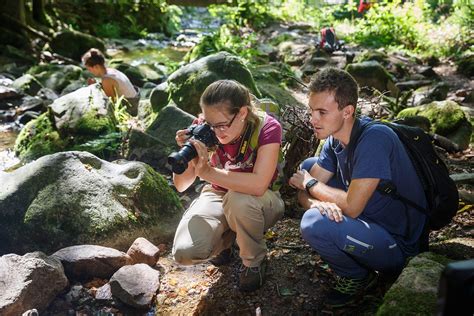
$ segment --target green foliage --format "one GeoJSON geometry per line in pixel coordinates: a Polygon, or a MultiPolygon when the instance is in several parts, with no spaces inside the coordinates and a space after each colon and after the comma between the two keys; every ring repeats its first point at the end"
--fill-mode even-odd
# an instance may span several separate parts
{"type": "Polygon", "coordinates": [[[234,5],[223,6],[221,5],[214,5],[209,7],[209,12],[216,17],[223,17],[229,23],[241,27],[251,27],[255,29],[261,29],[276,21],[277,17],[271,13],[270,9],[272,5],[269,0],[247,1],[243,0],[234,1],[234,5]]]}
{"type": "Polygon", "coordinates": [[[202,38],[201,42],[192,49],[184,58],[185,61],[191,62],[205,56],[221,51],[226,51],[234,55],[240,56],[250,62],[264,62],[268,60],[267,56],[257,48],[258,42],[257,35],[253,32],[245,33],[238,27],[234,25],[224,24],[215,32],[202,38]]]}
{"type": "Polygon", "coordinates": [[[121,36],[121,31],[120,27],[117,23],[113,22],[107,22],[103,24],[99,24],[96,29],[96,35],[100,37],[107,38],[120,38],[121,36]]]}

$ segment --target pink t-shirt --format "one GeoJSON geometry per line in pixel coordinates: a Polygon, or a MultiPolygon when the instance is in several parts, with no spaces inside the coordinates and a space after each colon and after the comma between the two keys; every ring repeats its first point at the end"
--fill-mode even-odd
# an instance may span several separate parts
{"type": "MultiPolygon", "coordinates": [[[[249,157],[252,153],[252,149],[248,146],[242,162],[236,162],[236,157],[240,147],[241,140],[239,140],[234,143],[223,145],[219,145],[217,149],[213,154],[210,162],[211,166],[216,167],[235,172],[252,172],[257,156],[256,152],[251,159],[247,161],[249,157]]],[[[258,140],[258,147],[268,144],[275,143],[281,144],[282,138],[282,128],[280,124],[276,119],[269,115],[266,115],[264,124],[260,132],[258,140]]],[[[212,184],[214,189],[222,191],[226,191],[228,190],[214,184],[212,184]]],[[[276,169],[271,183],[278,177],[278,170],[276,169]]]]}

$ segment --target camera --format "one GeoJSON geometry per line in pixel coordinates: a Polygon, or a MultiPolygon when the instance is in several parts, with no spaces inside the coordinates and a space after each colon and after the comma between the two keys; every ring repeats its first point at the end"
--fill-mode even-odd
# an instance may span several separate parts
{"type": "MultiPolygon", "coordinates": [[[[179,151],[171,153],[168,157],[168,162],[171,166],[173,172],[177,174],[182,174],[186,169],[188,165],[188,162],[195,158],[197,156],[197,152],[193,145],[188,140],[179,151]]],[[[208,148],[214,146],[218,144],[218,140],[210,126],[207,124],[194,124],[188,127],[188,135],[192,135],[190,139],[198,140],[205,144],[208,148]]]]}

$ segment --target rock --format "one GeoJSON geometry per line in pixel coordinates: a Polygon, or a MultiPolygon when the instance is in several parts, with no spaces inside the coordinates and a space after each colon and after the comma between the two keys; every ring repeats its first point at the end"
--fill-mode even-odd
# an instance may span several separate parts
{"type": "Polygon", "coordinates": [[[182,208],[177,196],[168,185],[167,181],[150,167],[142,163],[121,161],[110,163],[85,152],[63,152],[46,156],[8,173],[0,171],[0,181],[2,188],[0,197],[0,254],[13,250],[20,252],[35,249],[54,251],[60,248],[82,243],[91,243],[126,250],[135,238],[143,236],[153,242],[171,238],[180,218],[182,208]]]}
{"type": "Polygon", "coordinates": [[[23,125],[27,124],[30,121],[34,119],[38,118],[39,114],[38,112],[31,111],[27,111],[25,112],[19,116],[18,117],[17,122],[18,122],[23,125]]]}
{"type": "Polygon", "coordinates": [[[137,130],[132,130],[129,141],[129,148],[128,159],[142,161],[158,169],[163,169],[167,162],[167,157],[170,153],[179,149],[175,139],[176,131],[182,129],[187,128],[193,121],[195,117],[185,112],[174,105],[170,104],[162,109],[154,122],[147,128],[145,132],[137,130]]]}
{"type": "Polygon", "coordinates": [[[278,45],[279,56],[284,60],[284,62],[292,66],[298,66],[302,65],[306,57],[306,53],[311,47],[307,44],[303,44],[297,43],[293,41],[285,41],[278,45]]]}
{"type": "Polygon", "coordinates": [[[470,259],[474,258],[474,239],[470,238],[455,238],[444,241],[439,242],[434,244],[430,244],[430,251],[434,252],[452,259],[455,260],[463,260],[470,259]]]}
{"type": "Polygon", "coordinates": [[[21,256],[14,254],[10,254],[0,257],[0,315],[19,315],[28,310],[34,308],[41,312],[48,306],[59,293],[65,289],[68,284],[63,268],[59,260],[47,256],[43,253],[39,252],[33,252],[21,256]]]}
{"type": "Polygon", "coordinates": [[[165,82],[159,85],[152,90],[150,97],[150,101],[154,112],[158,112],[159,111],[169,103],[169,99],[168,84],[169,83],[165,82]]]}
{"type": "Polygon", "coordinates": [[[456,63],[457,65],[457,70],[458,72],[467,76],[470,77],[474,76],[474,54],[473,52],[465,51],[458,59],[456,63]]]}
{"type": "Polygon", "coordinates": [[[113,299],[110,285],[111,284],[107,283],[106,284],[96,290],[95,297],[96,300],[109,301],[113,299]]]}
{"type": "Polygon", "coordinates": [[[68,29],[62,31],[55,34],[54,35],[50,43],[53,52],[57,53],[63,56],[68,57],[77,61],[81,61],[81,58],[84,53],[91,48],[96,48],[105,53],[105,46],[103,42],[99,39],[88,34],[82,33],[68,29]]]}
{"type": "Polygon", "coordinates": [[[58,98],[58,95],[52,90],[48,88],[42,88],[37,94],[36,96],[41,99],[45,101],[45,105],[48,105],[58,98]]]}
{"type": "MultiPolygon", "coordinates": [[[[57,93],[59,93],[67,86],[73,81],[78,80],[81,76],[82,70],[79,66],[71,65],[40,64],[29,69],[28,73],[34,76],[40,81],[43,86],[53,90],[57,93]]],[[[86,82],[84,80],[83,84],[86,82]]]]}
{"type": "Polygon", "coordinates": [[[126,304],[141,309],[145,309],[150,307],[153,299],[160,286],[160,273],[145,264],[135,264],[137,265],[125,266],[119,269],[112,277],[110,281],[111,290],[114,297],[116,297],[126,304]]]}
{"type": "Polygon", "coordinates": [[[416,89],[423,86],[430,85],[432,81],[428,80],[409,80],[411,81],[397,82],[396,85],[400,90],[404,91],[412,89],[416,89]]]}
{"type": "Polygon", "coordinates": [[[260,98],[260,93],[255,85],[252,75],[248,69],[239,58],[226,52],[220,52],[200,59],[183,67],[171,74],[167,81],[169,85],[170,98],[178,105],[178,107],[191,114],[196,115],[201,112],[199,101],[202,94],[206,87],[213,82],[222,79],[233,79],[243,84],[254,94],[260,98]]]}
{"type": "Polygon", "coordinates": [[[381,92],[388,91],[390,92],[391,96],[396,97],[399,93],[399,89],[395,86],[394,82],[394,78],[388,73],[382,65],[375,61],[367,61],[360,63],[354,63],[347,65],[346,69],[355,79],[358,83],[361,88],[368,87],[377,89],[381,92]]]}
{"type": "Polygon", "coordinates": [[[411,260],[405,268],[397,280],[385,295],[383,303],[377,311],[377,315],[427,315],[434,314],[436,309],[438,286],[441,273],[449,260],[441,256],[429,252],[420,254],[411,260]]]}
{"type": "Polygon", "coordinates": [[[125,253],[112,248],[110,248],[94,245],[79,245],[77,246],[72,246],[61,249],[54,253],[52,256],[60,260],[64,267],[65,272],[69,279],[79,280],[84,280],[91,279],[95,277],[108,279],[121,267],[132,263],[132,258],[125,253]]]}
{"type": "Polygon", "coordinates": [[[323,57],[315,57],[313,56],[305,62],[301,68],[301,70],[304,76],[311,76],[331,61],[327,58],[323,57]]]}
{"type": "Polygon", "coordinates": [[[123,72],[129,79],[133,85],[137,86],[142,87],[146,81],[147,81],[145,76],[140,72],[139,68],[126,63],[121,63],[116,66],[116,67],[119,71],[123,72]]]}
{"type": "Polygon", "coordinates": [[[61,92],[60,96],[63,96],[73,92],[82,88],[86,86],[86,82],[80,80],[77,80],[70,82],[61,92]]]}
{"type": "Polygon", "coordinates": [[[389,58],[387,54],[382,51],[372,50],[367,50],[355,57],[355,63],[359,63],[367,61],[375,61],[381,64],[388,64],[389,60],[389,58]]]}
{"type": "Polygon", "coordinates": [[[98,85],[91,85],[59,98],[54,101],[49,107],[51,115],[45,114],[30,122],[21,131],[15,143],[15,151],[22,160],[27,161],[55,152],[74,149],[91,151],[89,152],[106,157],[113,154],[114,149],[121,140],[113,135],[116,131],[114,114],[110,106],[110,102],[98,85]],[[80,147],[88,143],[88,146],[80,147]]]}
{"type": "Polygon", "coordinates": [[[21,97],[21,95],[18,90],[8,87],[0,85],[0,100],[10,99],[19,98],[21,97]]]}
{"type": "Polygon", "coordinates": [[[434,79],[438,79],[439,77],[439,76],[433,69],[433,67],[429,66],[422,66],[416,71],[422,75],[427,78],[434,79]]]}
{"type": "Polygon", "coordinates": [[[42,88],[43,88],[42,84],[33,76],[29,74],[26,74],[18,78],[13,82],[12,87],[24,93],[32,96],[36,95],[38,91],[42,88]]]}
{"type": "Polygon", "coordinates": [[[134,264],[140,263],[144,263],[154,267],[160,255],[160,251],[158,247],[157,247],[144,238],[140,237],[136,239],[128,250],[127,253],[131,258],[134,264]]]}
{"type": "Polygon", "coordinates": [[[449,90],[449,86],[447,83],[443,82],[439,82],[429,91],[427,97],[432,100],[435,101],[441,101],[446,100],[449,90]]]}
{"type": "Polygon", "coordinates": [[[457,103],[453,101],[436,101],[425,105],[404,109],[398,113],[397,118],[404,118],[417,115],[426,117],[430,120],[432,128],[432,132],[446,137],[458,145],[461,150],[466,149],[469,145],[472,129],[471,123],[468,120],[465,113],[457,103]]]}

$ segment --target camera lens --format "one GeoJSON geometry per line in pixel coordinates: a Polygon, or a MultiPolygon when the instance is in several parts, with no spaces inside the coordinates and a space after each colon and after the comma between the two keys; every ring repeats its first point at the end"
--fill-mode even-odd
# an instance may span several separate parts
{"type": "Polygon", "coordinates": [[[187,168],[188,162],[197,156],[197,152],[194,147],[190,142],[186,142],[180,150],[179,152],[175,152],[171,153],[168,157],[168,164],[170,164],[172,168],[173,173],[182,174],[187,168]]]}

